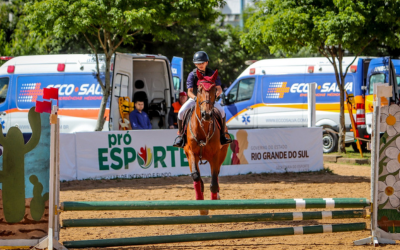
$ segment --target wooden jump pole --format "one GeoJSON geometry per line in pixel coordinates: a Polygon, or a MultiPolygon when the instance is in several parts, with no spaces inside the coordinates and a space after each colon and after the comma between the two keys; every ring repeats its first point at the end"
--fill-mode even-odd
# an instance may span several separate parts
{"type": "Polygon", "coordinates": [[[276,228],[237,231],[219,232],[188,234],[172,235],[154,236],[130,238],[103,239],[93,240],[69,241],[63,242],[64,246],[68,248],[102,247],[122,246],[137,245],[171,243],[180,242],[203,241],[214,240],[233,239],[246,238],[261,237],[278,236],[291,235],[312,234],[338,232],[355,231],[366,230],[366,222],[362,223],[337,224],[329,225],[303,226],[298,227],[276,228]]]}
{"type": "Polygon", "coordinates": [[[165,201],[161,200],[155,201],[73,201],[63,202],[61,205],[61,210],[66,211],[84,211],[107,210],[205,210],[210,209],[214,210],[221,209],[297,209],[324,208],[363,208],[370,205],[370,202],[365,198],[312,198],[308,199],[266,199],[244,200],[175,200],[165,201]]]}
{"type": "Polygon", "coordinates": [[[283,221],[287,220],[291,221],[331,219],[356,218],[366,218],[366,210],[343,210],[341,211],[327,211],[305,212],[270,213],[254,214],[219,215],[203,216],[190,216],[168,217],[157,217],[135,218],[117,218],[95,219],[71,219],[63,220],[62,228],[71,227],[97,227],[120,226],[133,226],[156,225],[190,224],[222,223],[239,222],[270,221],[283,221]]]}

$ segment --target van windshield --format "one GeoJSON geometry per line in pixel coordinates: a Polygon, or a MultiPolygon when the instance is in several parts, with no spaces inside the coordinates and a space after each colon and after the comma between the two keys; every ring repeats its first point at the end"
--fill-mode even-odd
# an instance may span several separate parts
{"type": "Polygon", "coordinates": [[[373,94],[373,87],[375,83],[385,83],[385,74],[381,73],[377,74],[375,74],[370,76],[369,89],[369,94],[373,94]]]}
{"type": "Polygon", "coordinates": [[[397,84],[399,88],[398,87],[399,94],[400,92],[400,76],[396,76],[397,84]]]}
{"type": "Polygon", "coordinates": [[[179,97],[179,91],[181,87],[181,79],[179,77],[175,76],[174,75],[173,80],[174,90],[177,92],[174,97],[175,97],[176,101],[179,97]]]}
{"type": "Polygon", "coordinates": [[[7,95],[8,86],[9,82],[9,78],[0,78],[0,103],[4,103],[6,99],[7,95]]]}

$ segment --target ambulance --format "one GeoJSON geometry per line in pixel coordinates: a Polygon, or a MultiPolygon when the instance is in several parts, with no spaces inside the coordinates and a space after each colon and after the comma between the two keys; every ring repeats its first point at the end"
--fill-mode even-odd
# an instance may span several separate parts
{"type": "MultiPolygon", "coordinates": [[[[26,116],[29,109],[35,105],[36,100],[42,100],[43,88],[53,87],[59,89],[59,101],[60,133],[71,133],[95,130],[102,94],[102,90],[96,78],[97,73],[95,56],[90,54],[70,54],[66,55],[44,55],[15,57],[9,60],[0,67],[0,122],[5,135],[10,127],[17,126],[25,134],[30,134],[31,130],[26,116]]],[[[182,79],[182,71],[172,70],[170,62],[165,56],[141,54],[125,54],[117,53],[112,57],[111,74],[112,91],[107,104],[106,114],[107,120],[103,130],[119,130],[119,114],[118,97],[128,97],[133,101],[140,99],[145,101],[145,110],[149,115],[154,129],[160,129],[167,128],[167,115],[172,103],[179,92],[183,90],[182,84],[174,84],[172,71],[176,72],[173,77],[182,79]]],[[[100,76],[104,83],[105,77],[105,65],[104,56],[100,55],[100,76]]],[[[176,67],[180,67],[181,58],[174,58],[176,67]]]]}
{"type": "MultiPolygon", "coordinates": [[[[323,142],[323,151],[327,153],[337,151],[340,116],[340,94],[337,84],[333,66],[326,57],[321,58],[316,57],[310,58],[268,59],[258,61],[249,66],[233,83],[224,93],[221,99],[227,118],[227,126],[231,129],[302,127],[308,124],[307,105],[307,94],[310,83],[316,83],[316,126],[324,127],[323,142]]],[[[353,115],[355,119],[360,138],[367,140],[371,137],[372,104],[373,84],[388,82],[389,72],[389,57],[377,58],[360,57],[353,62],[354,57],[344,57],[343,62],[343,71],[350,65],[345,81],[345,88],[348,94],[354,94],[353,115]]],[[[348,114],[347,105],[345,105],[345,121],[346,135],[345,142],[355,147],[350,118],[348,114]]],[[[392,60],[395,69],[400,72],[400,65],[399,60],[392,60]]],[[[365,149],[367,144],[364,140],[361,146],[365,149]]]]}

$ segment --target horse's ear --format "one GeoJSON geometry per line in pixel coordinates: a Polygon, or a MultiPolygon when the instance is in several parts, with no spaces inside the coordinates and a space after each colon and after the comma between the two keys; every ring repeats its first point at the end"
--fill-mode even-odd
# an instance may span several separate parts
{"type": "Polygon", "coordinates": [[[204,79],[203,75],[198,71],[200,70],[196,70],[196,75],[197,73],[198,80],[203,80],[204,79]]]}
{"type": "Polygon", "coordinates": [[[218,70],[215,70],[214,74],[212,76],[212,81],[214,84],[218,76],[218,70]]]}

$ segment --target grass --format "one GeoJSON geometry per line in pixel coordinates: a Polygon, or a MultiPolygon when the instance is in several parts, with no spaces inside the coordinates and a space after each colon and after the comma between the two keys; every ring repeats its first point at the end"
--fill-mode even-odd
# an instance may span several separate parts
{"type": "MultiPolygon", "coordinates": [[[[346,147],[346,153],[341,153],[335,152],[331,153],[327,153],[324,155],[340,155],[344,158],[362,158],[359,152],[355,152],[352,147],[353,146],[348,146],[350,147],[346,147]]],[[[363,152],[363,158],[367,159],[371,157],[371,152],[369,151],[365,152],[363,152]]]]}

